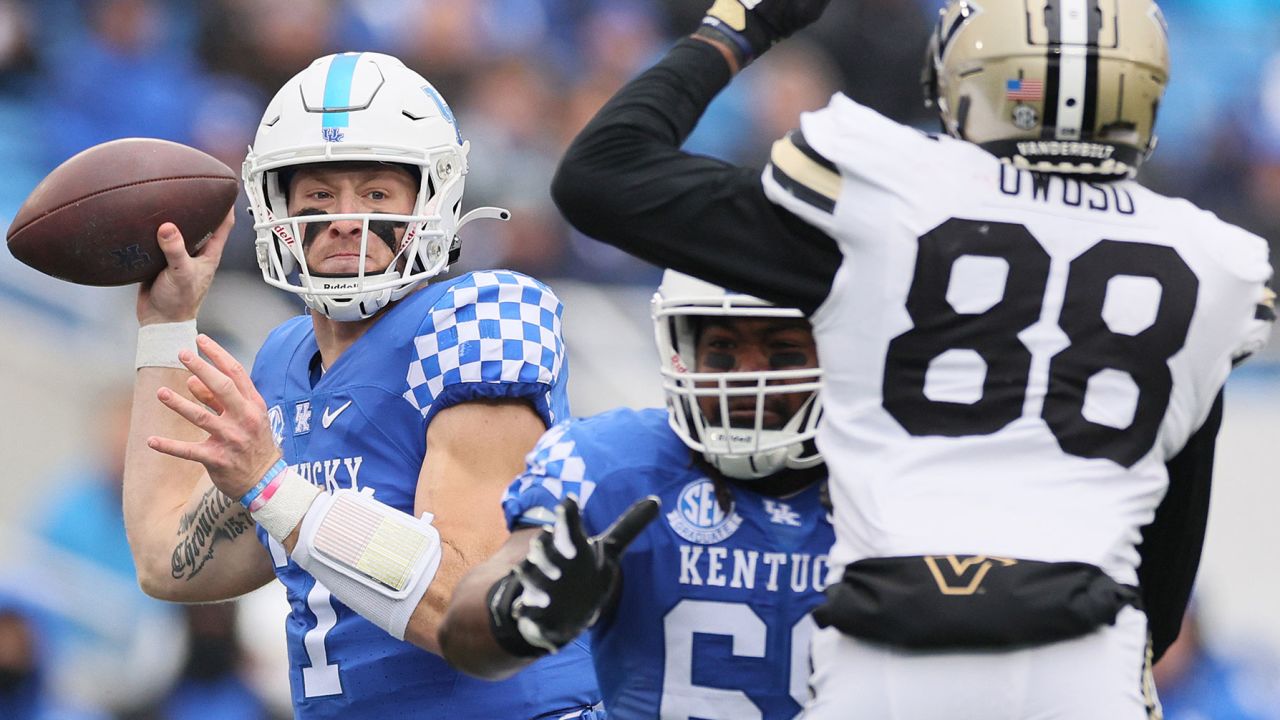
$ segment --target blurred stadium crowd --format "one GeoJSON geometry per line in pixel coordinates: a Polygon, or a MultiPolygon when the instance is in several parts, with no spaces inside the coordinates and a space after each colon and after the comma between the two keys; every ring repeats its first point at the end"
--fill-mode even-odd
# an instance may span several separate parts
{"type": "MultiPolygon", "coordinates": [[[[467,249],[467,267],[505,266],[547,277],[573,277],[597,282],[654,284],[657,271],[573,235],[549,204],[548,179],[562,148],[606,97],[674,37],[694,27],[705,3],[680,0],[293,0],[287,3],[238,0],[0,0],[0,219],[10,216],[30,189],[53,166],[90,145],[123,136],[157,136],[201,147],[237,170],[266,101],[280,84],[314,58],[339,49],[390,51],[427,76],[451,103],[474,150],[467,204],[507,204],[514,212],[514,221],[467,249]]],[[[1174,50],[1172,83],[1159,124],[1162,146],[1143,178],[1160,190],[1189,198],[1258,233],[1280,238],[1280,4],[1271,0],[1165,0],[1174,50]]],[[[740,161],[762,158],[771,141],[796,124],[798,112],[822,105],[837,87],[895,119],[930,128],[918,84],[920,60],[938,0],[859,0],[834,4],[806,43],[789,44],[751,70],[720,99],[689,145],[695,150],[740,161]]],[[[252,242],[232,243],[228,266],[253,273],[252,242]]],[[[248,221],[239,223],[238,236],[251,238],[248,221]]]]}
{"type": "MultiPolygon", "coordinates": [[[[312,59],[337,50],[374,50],[393,53],[432,81],[452,106],[472,149],[465,207],[494,204],[514,211],[506,225],[488,224],[465,244],[460,269],[508,266],[550,281],[612,287],[630,300],[646,297],[661,271],[573,233],[559,217],[547,194],[551,175],[564,146],[611,93],[676,37],[693,29],[708,2],[690,0],[0,0],[0,228],[45,174],[73,154],[97,143],[128,136],[160,137],[197,146],[238,170],[270,94],[312,59]]],[[[37,568],[0,565],[0,632],[0,717],[264,717],[285,712],[272,693],[281,678],[241,686],[227,679],[253,670],[234,638],[234,616],[151,605],[136,594],[118,515],[118,463],[107,441],[98,455],[86,452],[80,478],[55,480],[70,490],[28,524],[33,546],[53,559],[37,568]],[[58,675],[56,700],[74,700],[84,714],[46,704],[6,705],[24,667],[58,675]],[[64,587],[61,602],[34,607],[30,596],[6,587],[64,587]],[[38,637],[25,620],[53,614],[60,628],[38,637]],[[75,605],[94,607],[95,613],[71,612],[75,605]],[[178,647],[163,638],[186,637],[178,647]]],[[[1280,238],[1280,0],[1162,0],[1171,30],[1173,77],[1159,120],[1160,149],[1142,173],[1143,182],[1165,193],[1182,196],[1274,241],[1280,238]]],[[[799,112],[822,106],[836,88],[894,118],[930,130],[935,124],[922,105],[918,74],[924,46],[940,0],[841,0],[805,38],[773,50],[718,99],[688,147],[731,160],[763,162],[771,142],[796,125],[799,112]]],[[[1197,645],[1182,665],[1168,667],[1160,689],[1180,712],[1167,717],[1275,718],[1276,677],[1266,663],[1241,671],[1197,645]]],[[[65,286],[29,282],[10,258],[0,258],[0,302],[51,303],[65,286]]],[[[223,267],[249,279],[258,274],[244,198],[223,267]]],[[[119,428],[108,396],[91,422],[119,428]]]]}

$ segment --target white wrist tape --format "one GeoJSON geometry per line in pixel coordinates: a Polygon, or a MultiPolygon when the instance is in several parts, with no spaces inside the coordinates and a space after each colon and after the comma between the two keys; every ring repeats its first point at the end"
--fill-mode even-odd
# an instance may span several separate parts
{"type": "Polygon", "coordinates": [[[183,349],[189,349],[194,352],[196,348],[196,320],[145,325],[139,327],[135,365],[135,369],[146,367],[163,367],[181,369],[186,369],[178,359],[178,352],[183,349]]]}
{"type": "Polygon", "coordinates": [[[283,543],[299,524],[313,504],[319,502],[317,496],[322,494],[320,489],[300,476],[291,468],[286,467],[277,476],[273,492],[259,508],[250,512],[252,518],[267,531],[268,535],[283,543]]]}
{"type": "Polygon", "coordinates": [[[409,619],[436,573],[441,560],[440,533],[432,526],[430,514],[417,518],[375,500],[371,491],[341,490],[317,498],[303,520],[291,558],[350,608],[397,639],[403,639],[409,619]]]}

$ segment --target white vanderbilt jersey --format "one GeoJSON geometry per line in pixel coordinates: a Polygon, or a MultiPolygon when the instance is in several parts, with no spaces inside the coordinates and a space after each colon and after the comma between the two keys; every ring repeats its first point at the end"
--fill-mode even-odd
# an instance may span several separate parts
{"type": "Polygon", "coordinates": [[[838,94],[827,108],[802,116],[801,129],[776,143],[762,182],[771,200],[833,236],[845,257],[826,300],[812,317],[824,373],[825,415],[818,442],[830,468],[837,540],[832,556],[833,581],[846,563],[867,557],[955,553],[1094,563],[1122,583],[1135,583],[1140,528],[1151,521],[1168,483],[1165,465],[1203,423],[1234,362],[1265,343],[1272,317],[1267,244],[1183,200],[1164,198],[1131,181],[1086,182],[1016,170],[968,142],[922,135],[838,94]]]}

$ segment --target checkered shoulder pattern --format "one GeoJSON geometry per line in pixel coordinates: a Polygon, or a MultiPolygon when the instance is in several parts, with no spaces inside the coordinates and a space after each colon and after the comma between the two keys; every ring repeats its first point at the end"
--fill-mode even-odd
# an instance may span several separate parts
{"type": "Polygon", "coordinates": [[[554,507],[566,497],[573,496],[584,509],[597,484],[586,478],[586,463],[578,451],[573,435],[570,431],[575,421],[569,420],[552,427],[546,432],[525,458],[526,468],[509,487],[503,501],[509,526],[536,524],[552,525],[555,520],[554,507]]]}
{"type": "Polygon", "coordinates": [[[548,391],[560,376],[564,358],[564,346],[561,331],[563,305],[547,286],[525,275],[509,271],[472,272],[448,288],[431,309],[414,340],[415,354],[407,373],[408,390],[403,396],[426,417],[430,413],[434,402],[447,387],[468,383],[519,383],[544,385],[548,391]]]}

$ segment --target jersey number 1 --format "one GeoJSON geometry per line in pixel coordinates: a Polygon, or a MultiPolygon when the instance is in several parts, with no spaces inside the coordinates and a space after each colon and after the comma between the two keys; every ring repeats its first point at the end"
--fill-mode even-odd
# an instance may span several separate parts
{"type": "MultiPolygon", "coordinates": [[[[914,326],[890,342],[882,388],[884,408],[913,436],[963,437],[994,434],[1023,415],[1033,355],[1018,335],[1039,321],[1049,285],[1050,255],[1023,225],[952,218],[920,238],[914,278],[905,304],[914,326]],[[947,299],[955,263],[965,256],[996,258],[1007,262],[1007,278],[1001,299],[980,313],[959,313],[947,299]],[[960,403],[928,398],[924,384],[931,362],[952,349],[975,352],[987,366],[981,393],[975,403],[960,403]]],[[[1169,401],[1173,378],[1167,361],[1183,347],[1195,308],[1199,279],[1173,248],[1155,244],[1101,240],[1070,262],[1058,324],[1070,343],[1049,360],[1047,386],[1041,416],[1065,453],[1082,458],[1107,459],[1128,468],[1152,449],[1169,401]],[[1103,314],[1112,280],[1121,276],[1154,280],[1160,287],[1154,319],[1134,335],[1113,331],[1103,314]],[[1127,374],[1138,390],[1132,422],[1121,429],[1087,419],[1085,401],[1090,379],[1109,369],[1127,374]]]]}

